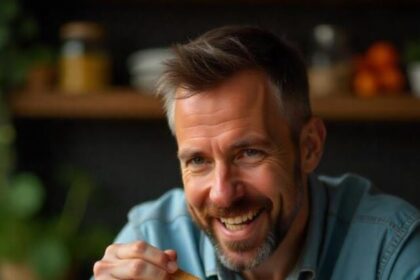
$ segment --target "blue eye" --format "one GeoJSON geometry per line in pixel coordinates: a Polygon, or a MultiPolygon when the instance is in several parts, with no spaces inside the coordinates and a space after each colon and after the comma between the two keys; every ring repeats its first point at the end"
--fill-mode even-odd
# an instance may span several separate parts
{"type": "Polygon", "coordinates": [[[189,160],[188,163],[191,164],[196,165],[200,165],[205,163],[205,159],[202,157],[196,156],[198,157],[195,157],[189,160]]]}
{"type": "Polygon", "coordinates": [[[211,162],[206,158],[202,156],[195,156],[190,159],[186,161],[185,166],[188,170],[194,173],[199,173],[203,172],[208,169],[211,165],[211,162]]]}
{"type": "Polygon", "coordinates": [[[250,157],[261,156],[262,152],[258,150],[254,149],[246,149],[246,151],[245,149],[243,153],[244,155],[245,156],[250,157]]]}
{"type": "Polygon", "coordinates": [[[236,159],[237,162],[240,163],[252,164],[257,163],[261,161],[265,158],[266,153],[262,151],[257,149],[248,148],[241,151],[240,152],[236,159]]]}

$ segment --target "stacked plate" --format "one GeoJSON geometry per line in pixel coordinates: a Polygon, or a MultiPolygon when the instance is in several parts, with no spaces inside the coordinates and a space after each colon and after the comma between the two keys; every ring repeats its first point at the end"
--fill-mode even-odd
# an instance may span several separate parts
{"type": "Polygon", "coordinates": [[[152,49],[146,49],[138,51],[129,56],[128,61],[129,72],[131,77],[131,85],[136,88],[142,91],[147,92],[152,94],[156,88],[156,83],[159,78],[164,70],[164,61],[174,56],[172,52],[169,48],[154,48],[152,49]]]}

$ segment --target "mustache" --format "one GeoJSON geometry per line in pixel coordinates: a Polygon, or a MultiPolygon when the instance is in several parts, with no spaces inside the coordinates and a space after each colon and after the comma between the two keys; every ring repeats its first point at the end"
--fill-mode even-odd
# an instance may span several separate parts
{"type": "Polygon", "coordinates": [[[203,210],[205,216],[210,217],[226,217],[235,216],[246,213],[251,210],[258,209],[264,209],[271,210],[273,206],[271,201],[266,198],[242,198],[236,201],[235,201],[228,207],[221,207],[216,205],[212,203],[207,203],[203,210]]]}

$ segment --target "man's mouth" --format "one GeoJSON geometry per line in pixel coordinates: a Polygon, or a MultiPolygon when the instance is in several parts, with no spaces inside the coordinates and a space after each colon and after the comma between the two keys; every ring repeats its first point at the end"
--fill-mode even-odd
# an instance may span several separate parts
{"type": "Polygon", "coordinates": [[[238,231],[244,228],[256,219],[262,211],[262,209],[255,209],[257,210],[252,210],[244,214],[227,218],[221,218],[219,219],[220,221],[225,227],[227,229],[230,231],[238,231]]]}

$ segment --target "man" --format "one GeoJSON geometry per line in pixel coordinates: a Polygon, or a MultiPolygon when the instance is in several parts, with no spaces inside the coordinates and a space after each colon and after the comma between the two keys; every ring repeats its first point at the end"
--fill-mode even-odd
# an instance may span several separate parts
{"type": "Polygon", "coordinates": [[[94,265],[95,279],[171,279],[171,275],[179,268],[204,279],[420,279],[420,214],[416,209],[400,199],[376,192],[368,180],[349,174],[336,178],[311,176],[321,159],[326,133],[325,126],[319,118],[312,116],[308,96],[308,85],[305,67],[297,51],[286,42],[263,30],[251,27],[224,27],[210,31],[193,41],[175,48],[176,57],[167,63],[167,69],[159,84],[159,93],[164,97],[169,125],[177,140],[184,190],[172,190],[157,200],[139,205],[130,212],[129,221],[113,244],[108,247],[102,260],[94,265]]]}

